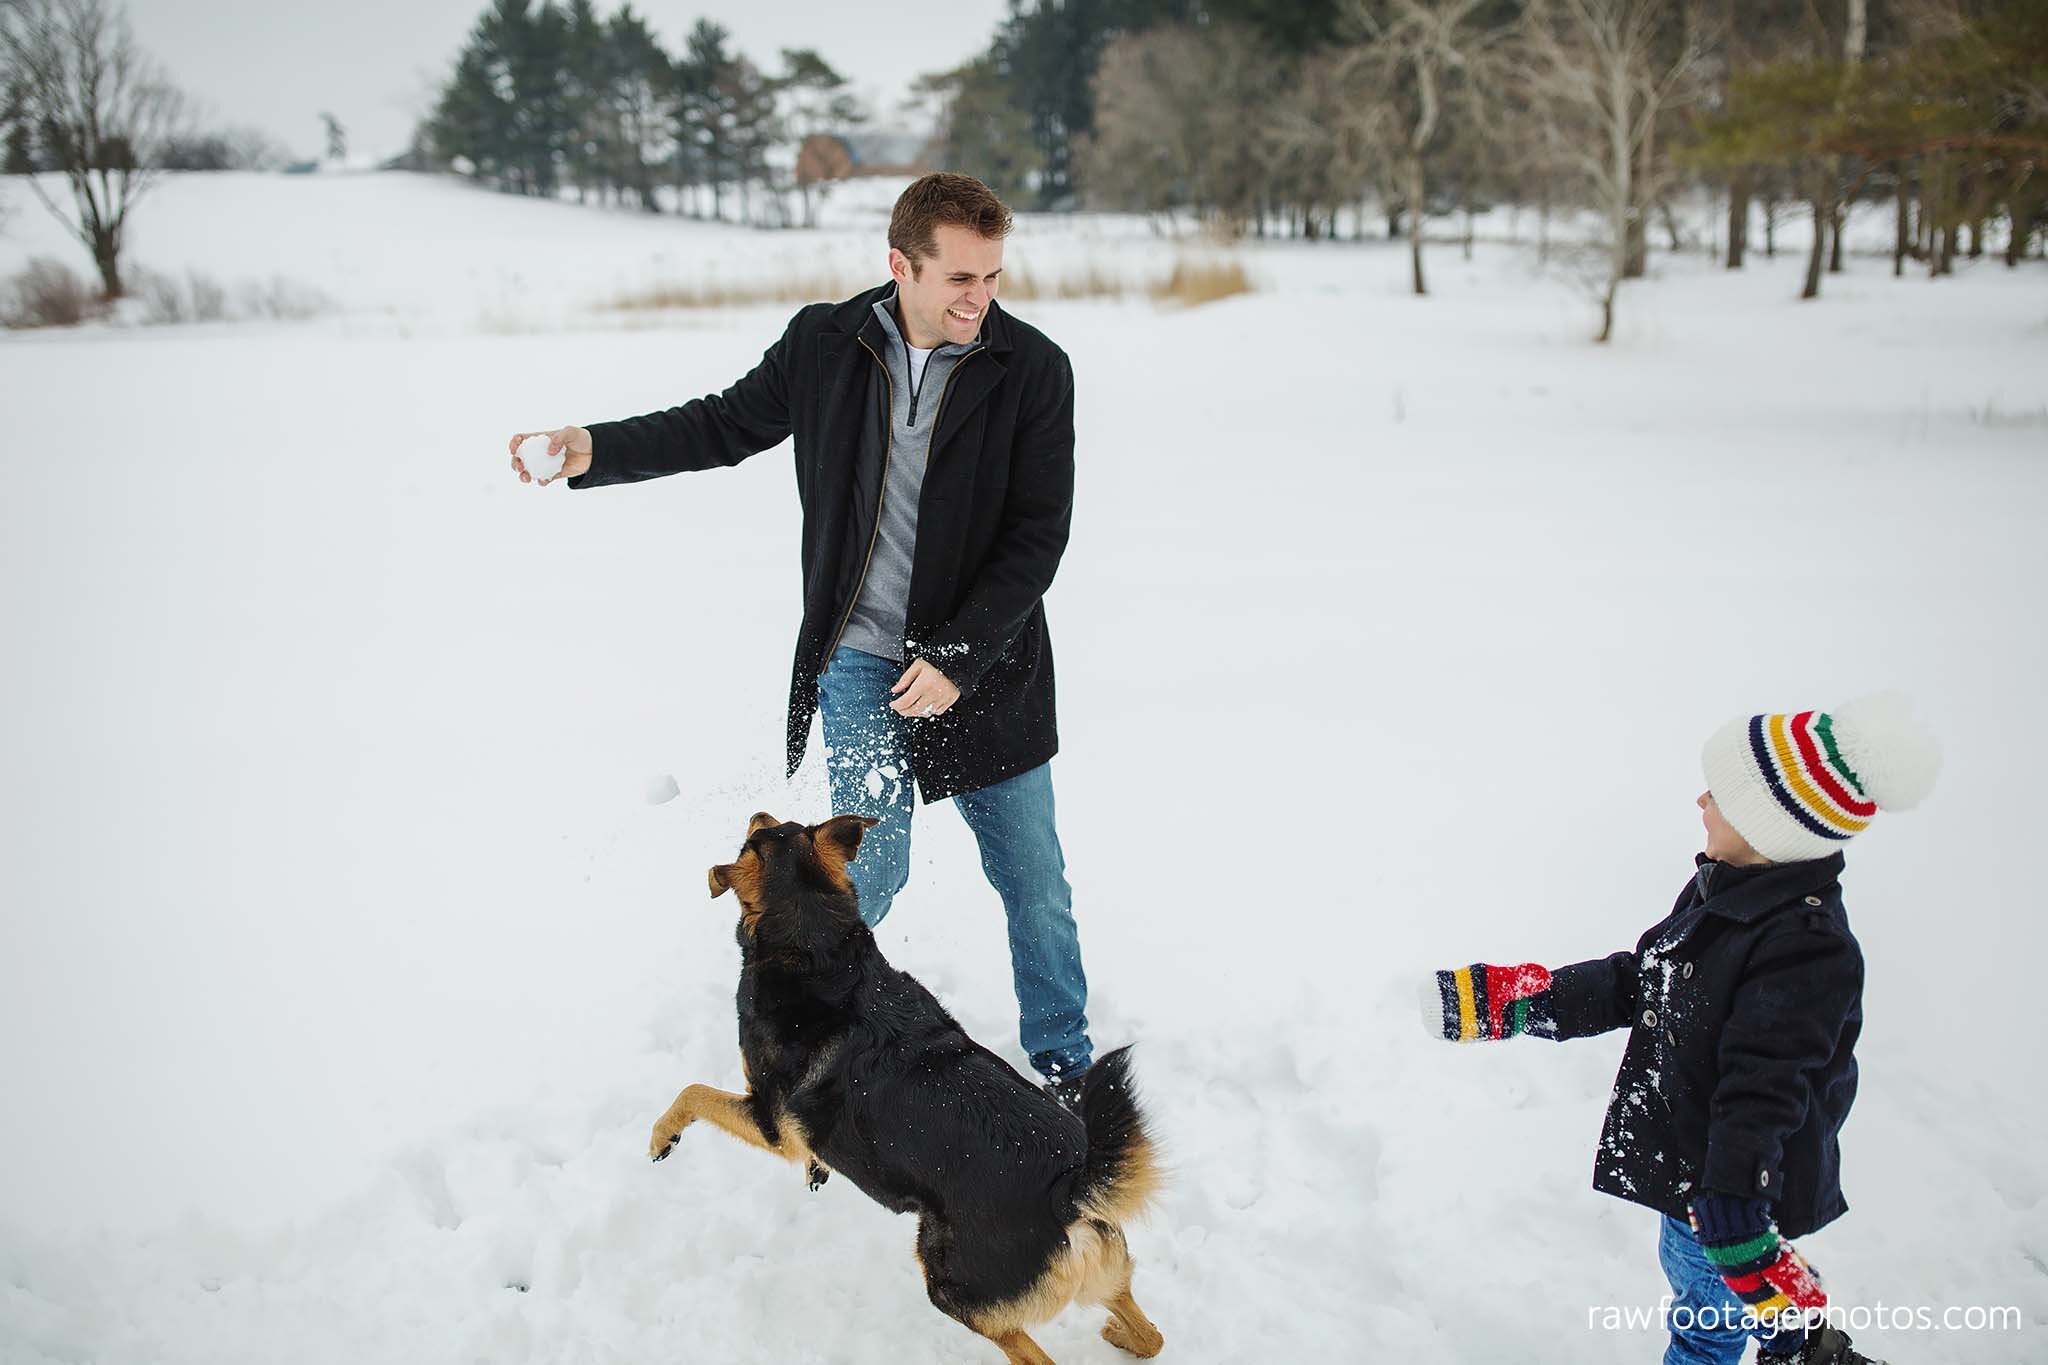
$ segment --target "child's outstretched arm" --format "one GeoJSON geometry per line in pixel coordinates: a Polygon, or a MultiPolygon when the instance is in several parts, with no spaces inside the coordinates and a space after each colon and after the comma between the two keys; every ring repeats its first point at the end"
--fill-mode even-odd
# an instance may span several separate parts
{"type": "Polygon", "coordinates": [[[1551,971],[1533,962],[1508,967],[1483,963],[1439,971],[1422,983],[1421,997],[1425,1029],[1433,1036],[1460,1042],[1501,1040],[1523,1033],[1558,1040],[1589,1036],[1622,1026],[1632,1016],[1637,987],[1637,963],[1634,953],[1624,952],[1551,971]]]}

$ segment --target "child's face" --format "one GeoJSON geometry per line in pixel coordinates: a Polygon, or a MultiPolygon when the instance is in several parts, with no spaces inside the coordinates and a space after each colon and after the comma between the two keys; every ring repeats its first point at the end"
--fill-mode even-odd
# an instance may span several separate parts
{"type": "Polygon", "coordinates": [[[1702,812],[1707,836],[1705,851],[1708,857],[1717,861],[1735,864],[1760,864],[1766,862],[1726,820],[1721,813],[1711,791],[1703,791],[1695,801],[1702,812]]]}

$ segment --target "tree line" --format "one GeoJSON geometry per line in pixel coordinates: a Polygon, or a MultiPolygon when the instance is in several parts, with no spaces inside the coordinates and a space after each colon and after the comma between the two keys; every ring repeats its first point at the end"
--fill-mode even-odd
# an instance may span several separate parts
{"type": "Polygon", "coordinates": [[[725,28],[700,19],[673,55],[629,4],[603,18],[590,1],[494,0],[475,25],[431,114],[416,133],[412,164],[422,169],[451,169],[509,192],[550,197],[572,189],[580,199],[632,205],[656,213],[665,205],[692,216],[726,217],[729,203],[743,222],[811,224],[830,181],[847,169],[844,137],[868,117],[841,76],[813,49],[783,49],[778,69],[766,70],[732,48],[725,28]]]}
{"type": "MultiPolygon", "coordinates": [[[[1622,282],[1643,272],[1652,231],[1685,244],[1675,198],[1706,188],[1727,204],[1726,265],[1741,267],[1760,208],[1766,253],[1785,212],[1811,219],[1804,295],[1842,267],[1849,207],[1882,200],[1894,209],[1893,271],[1915,260],[1937,276],[1998,244],[2015,265],[2048,223],[2048,5],[2039,0],[1015,0],[985,52],[956,70],[925,76],[915,92],[937,132],[928,157],[1040,208],[1092,206],[1197,218],[1219,231],[1325,239],[1373,219],[1407,240],[1415,292],[1427,293],[1424,222],[1463,212],[1468,250],[1475,214],[1499,204],[1536,213],[1539,253],[1551,253],[1550,218],[1567,210],[1599,226],[1554,244],[1599,300],[1606,339],[1622,282]]],[[[399,166],[454,170],[511,193],[588,198],[770,224],[813,223],[824,188],[848,167],[844,135],[867,116],[816,51],[786,48],[773,72],[734,51],[723,28],[700,20],[673,56],[629,5],[603,18],[588,0],[491,0],[399,166]]],[[[162,170],[282,159],[256,138],[192,134],[182,96],[136,45],[114,0],[0,0],[0,145],[9,171],[61,171],[76,212],[63,214],[38,181],[28,183],[92,253],[106,299],[120,297],[122,239],[132,206],[162,170]]],[[[341,125],[326,114],[331,155],[341,155],[341,125]]]]}
{"type": "Polygon", "coordinates": [[[2048,5],[2039,0],[1214,0],[1017,0],[983,57],[924,83],[941,117],[941,160],[1045,207],[1088,206],[1197,217],[1221,232],[1331,238],[1347,218],[1361,234],[1369,212],[1409,239],[1414,292],[1425,294],[1424,219],[1497,206],[1533,208],[1546,252],[1554,210],[1590,211],[1599,226],[1584,272],[1602,306],[1605,338],[1621,281],[1643,273],[1648,236],[1660,223],[1679,245],[1675,195],[1706,188],[1728,201],[1727,265],[1743,264],[1755,208],[1762,207],[1769,251],[1780,209],[1799,204],[1815,223],[1804,294],[1818,295],[1824,271],[1842,269],[1842,226],[1850,204],[1885,197],[1897,203],[1896,270],[1912,258],[1943,274],[1959,252],[1978,254],[2002,224],[2007,262],[2016,262],[2042,227],[2048,175],[2048,5]]]}

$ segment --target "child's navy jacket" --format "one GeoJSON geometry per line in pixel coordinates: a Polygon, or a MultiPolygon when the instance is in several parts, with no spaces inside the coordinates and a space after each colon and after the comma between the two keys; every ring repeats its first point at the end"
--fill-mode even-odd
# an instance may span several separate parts
{"type": "Polygon", "coordinates": [[[1853,1103],[1858,1077],[1852,1051],[1862,1024],[1863,956],[1846,920],[1838,879],[1845,862],[1840,854],[1819,860],[1749,867],[1714,862],[1703,857],[1670,916],[1641,936],[1635,950],[1558,969],[1552,976],[1548,1020],[1531,1030],[1567,1040],[1627,1026],[1632,1030],[1605,1120],[1594,1176],[1595,1188],[1681,1219],[1700,1190],[1770,1199],[1781,1233],[1793,1238],[1825,1225],[1846,1211],[1839,1183],[1838,1133],[1853,1103]]]}

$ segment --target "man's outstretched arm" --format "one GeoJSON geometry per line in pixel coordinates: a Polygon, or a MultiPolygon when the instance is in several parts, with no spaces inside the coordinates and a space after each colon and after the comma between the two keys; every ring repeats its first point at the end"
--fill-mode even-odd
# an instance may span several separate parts
{"type": "Polygon", "coordinates": [[[790,433],[792,422],[789,392],[797,331],[804,314],[800,312],[752,370],[721,393],[698,398],[669,409],[617,421],[595,423],[587,428],[590,444],[589,467],[568,479],[574,489],[645,480],[675,473],[731,465],[782,442],[790,433]]]}

